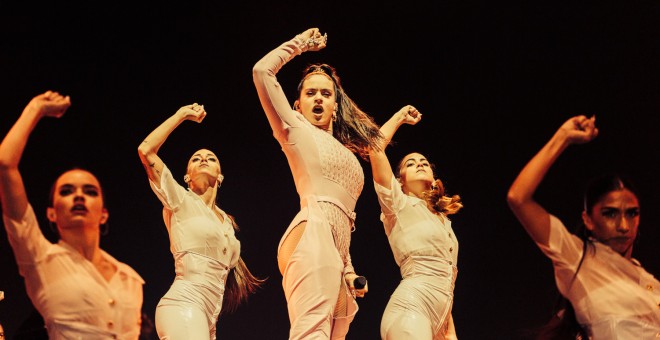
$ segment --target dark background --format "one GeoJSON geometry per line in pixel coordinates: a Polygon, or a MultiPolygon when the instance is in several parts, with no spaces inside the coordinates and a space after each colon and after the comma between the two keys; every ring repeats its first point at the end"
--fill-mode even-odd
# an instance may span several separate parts
{"type": "MultiPolygon", "coordinates": [[[[226,178],[219,195],[220,206],[238,219],[244,260],[255,274],[269,278],[264,288],[233,314],[220,317],[218,337],[226,339],[286,339],[289,323],[276,260],[277,243],[299,206],[288,164],[268,125],[251,80],[251,67],[267,52],[311,26],[329,34],[327,49],[303,54],[286,65],[277,77],[292,102],[302,67],[311,62],[328,62],[337,68],[349,95],[381,125],[401,106],[413,103],[425,116],[420,124],[401,128],[389,153],[393,162],[408,151],[422,151],[437,165],[437,173],[451,194],[461,194],[465,208],[451,219],[460,244],[459,267],[453,315],[461,339],[523,339],[525,332],[546,322],[556,297],[551,264],[536,247],[506,206],[506,190],[523,166],[567,118],[579,114],[596,115],[601,135],[590,144],[568,148],[539,189],[537,199],[570,227],[579,223],[582,190],[589,177],[611,170],[627,173],[640,186],[642,203],[641,236],[633,252],[649,272],[659,275],[660,216],[651,209],[659,205],[658,116],[660,109],[660,3],[654,0],[588,1],[414,1],[362,4],[356,2],[177,2],[172,5],[102,1],[48,4],[0,1],[0,135],[5,135],[32,97],[49,89],[71,96],[73,105],[61,119],[44,119],[33,132],[20,165],[30,199],[49,238],[45,216],[48,191],[58,174],[72,166],[83,166],[96,173],[104,185],[111,217],[111,232],[101,240],[101,247],[139,272],[145,280],[143,309],[152,319],[155,306],[172,282],[174,272],[167,234],[161,218],[161,205],[150,189],[135,149],[146,135],[181,106],[195,102],[204,104],[209,116],[200,125],[185,121],[170,137],[159,153],[178,179],[182,179],[189,156],[200,147],[210,148],[219,155],[226,178]]],[[[356,209],[358,218],[351,249],[355,268],[369,279],[369,290],[351,327],[348,339],[378,339],[380,317],[400,277],[382,228],[368,163],[364,163],[366,184],[356,209]]],[[[0,234],[0,288],[7,296],[0,304],[0,319],[10,337],[32,309],[3,229],[0,234]]]]}

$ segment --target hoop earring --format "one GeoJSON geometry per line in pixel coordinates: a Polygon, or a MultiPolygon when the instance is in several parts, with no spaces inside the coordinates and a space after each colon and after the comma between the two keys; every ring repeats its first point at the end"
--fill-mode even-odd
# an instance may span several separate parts
{"type": "Polygon", "coordinates": [[[106,223],[100,225],[100,235],[103,236],[107,236],[109,233],[109,228],[110,230],[109,223],[110,222],[106,222],[106,223]]]}

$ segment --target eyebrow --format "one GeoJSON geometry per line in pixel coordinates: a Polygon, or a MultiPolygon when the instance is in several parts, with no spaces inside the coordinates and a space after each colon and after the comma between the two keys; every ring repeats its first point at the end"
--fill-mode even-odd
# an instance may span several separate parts
{"type": "MultiPolygon", "coordinates": [[[[101,189],[97,186],[93,184],[85,184],[81,186],[85,189],[89,189],[91,188],[99,190],[101,189]]],[[[66,188],[73,188],[77,186],[67,183],[65,184],[60,185],[59,189],[66,188]]]]}
{"type": "MultiPolygon", "coordinates": [[[[410,161],[416,161],[415,158],[410,158],[404,161],[404,163],[406,163],[410,161]]],[[[425,158],[421,158],[420,160],[419,158],[419,162],[426,161],[428,162],[429,161],[425,158]]]]}

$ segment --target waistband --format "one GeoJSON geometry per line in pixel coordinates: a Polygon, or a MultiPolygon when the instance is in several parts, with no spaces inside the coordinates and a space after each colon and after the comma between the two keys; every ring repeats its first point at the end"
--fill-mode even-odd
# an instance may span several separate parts
{"type": "Polygon", "coordinates": [[[308,201],[312,200],[318,202],[326,202],[331,203],[336,206],[350,218],[352,222],[355,222],[356,217],[356,213],[345,206],[341,201],[336,198],[329,196],[323,196],[316,195],[310,196],[302,197],[300,201],[301,208],[308,206],[308,201]]]}

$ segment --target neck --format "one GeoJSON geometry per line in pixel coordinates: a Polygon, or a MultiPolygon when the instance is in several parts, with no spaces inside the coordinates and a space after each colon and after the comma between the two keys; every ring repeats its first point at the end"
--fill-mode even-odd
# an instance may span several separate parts
{"type": "Polygon", "coordinates": [[[214,182],[213,185],[207,182],[195,184],[191,182],[191,190],[199,196],[204,202],[208,206],[212,208],[215,204],[216,199],[217,195],[217,187],[214,182]]]}
{"type": "Polygon", "coordinates": [[[416,181],[414,182],[410,182],[405,185],[402,189],[405,194],[422,199],[424,190],[425,191],[427,191],[431,189],[431,187],[429,183],[420,181],[416,181]]]}
{"type": "Polygon", "coordinates": [[[61,240],[76,250],[89,261],[93,262],[99,259],[101,255],[99,246],[100,242],[99,230],[100,226],[96,228],[86,228],[81,231],[80,229],[64,230],[60,229],[61,240]]]}

